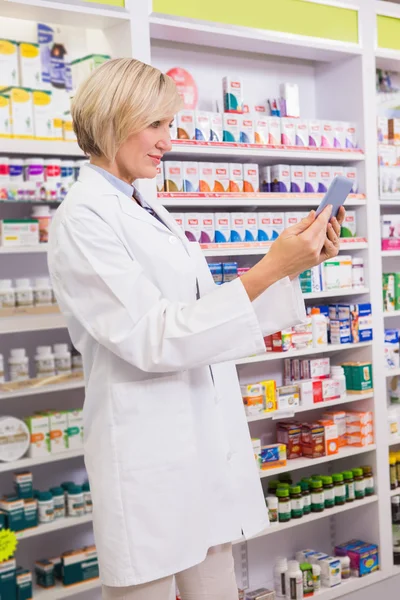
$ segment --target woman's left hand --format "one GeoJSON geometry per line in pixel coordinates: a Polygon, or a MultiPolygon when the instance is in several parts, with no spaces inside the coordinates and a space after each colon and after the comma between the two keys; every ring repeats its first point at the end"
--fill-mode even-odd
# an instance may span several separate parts
{"type": "Polygon", "coordinates": [[[340,249],[340,236],[341,226],[344,220],[346,212],[343,206],[341,206],[336,217],[332,217],[328,225],[327,230],[326,240],[320,256],[320,263],[321,263],[331,258],[334,258],[338,253],[340,249]]]}

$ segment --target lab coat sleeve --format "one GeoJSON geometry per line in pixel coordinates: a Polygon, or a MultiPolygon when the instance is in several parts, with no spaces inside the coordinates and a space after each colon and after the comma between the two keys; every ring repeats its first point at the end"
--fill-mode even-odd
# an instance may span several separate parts
{"type": "Polygon", "coordinates": [[[260,328],[264,336],[287,328],[300,323],[305,320],[306,316],[304,301],[298,277],[291,281],[288,276],[271,286],[252,303],[254,309],[257,316],[260,328]]]}
{"type": "MultiPolygon", "coordinates": [[[[235,359],[265,351],[262,331],[257,315],[239,278],[220,287],[200,299],[188,304],[170,301],[162,297],[160,291],[146,276],[140,264],[132,258],[109,224],[97,216],[83,219],[71,217],[58,224],[54,240],[50,239],[49,266],[56,295],[61,307],[67,318],[71,314],[96,341],[123,359],[145,372],[172,372],[235,359]]],[[[274,301],[277,311],[270,322],[276,323],[274,330],[281,328],[280,300],[274,301]]],[[[266,299],[258,311],[271,310],[266,299]]],[[[274,295],[271,291],[271,302],[274,295]]]]}

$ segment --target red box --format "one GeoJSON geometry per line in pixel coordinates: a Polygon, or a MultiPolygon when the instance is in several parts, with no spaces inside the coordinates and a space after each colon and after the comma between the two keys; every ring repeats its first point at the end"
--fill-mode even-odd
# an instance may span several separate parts
{"type": "Polygon", "coordinates": [[[277,442],[286,445],[287,459],[293,459],[302,457],[301,442],[301,423],[295,421],[277,422],[277,442]]]}
{"type": "Polygon", "coordinates": [[[313,385],[313,402],[316,403],[322,403],[323,401],[323,384],[322,380],[314,380],[312,381],[313,385]]]}
{"type": "Polygon", "coordinates": [[[305,423],[302,425],[301,436],[301,444],[303,456],[311,458],[319,458],[325,456],[325,428],[319,423],[305,423]]]}
{"type": "Polygon", "coordinates": [[[266,352],[272,352],[273,348],[272,341],[272,335],[267,335],[269,336],[264,337],[264,341],[266,349],[266,352]]]}

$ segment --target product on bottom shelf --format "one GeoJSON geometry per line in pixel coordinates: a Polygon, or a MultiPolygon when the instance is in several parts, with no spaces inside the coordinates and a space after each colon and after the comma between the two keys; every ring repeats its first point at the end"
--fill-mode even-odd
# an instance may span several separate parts
{"type": "Polygon", "coordinates": [[[400,565],[400,495],[391,498],[392,518],[392,526],[393,560],[395,565],[400,565]]]}
{"type": "Polygon", "coordinates": [[[64,586],[71,586],[99,578],[99,571],[97,553],[95,546],[88,546],[75,550],[64,552],[60,557],[36,561],[35,566],[36,583],[39,587],[46,588],[50,588],[55,586],[56,580],[60,580],[64,586]]]}

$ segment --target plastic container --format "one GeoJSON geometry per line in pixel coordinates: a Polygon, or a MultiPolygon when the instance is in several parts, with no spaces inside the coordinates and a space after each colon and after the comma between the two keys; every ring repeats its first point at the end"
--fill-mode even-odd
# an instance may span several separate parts
{"type": "Polygon", "coordinates": [[[342,580],[346,580],[350,578],[351,577],[350,560],[349,556],[340,556],[339,559],[341,564],[341,568],[342,580]]]}
{"type": "Polygon", "coordinates": [[[334,488],[333,479],[331,476],[323,476],[322,479],[324,494],[324,508],[327,509],[335,507],[335,492],[334,488]]]}
{"type": "Polygon", "coordinates": [[[54,521],[55,516],[53,496],[52,496],[51,492],[39,492],[37,497],[38,507],[38,513],[39,523],[48,523],[54,521]]]}
{"type": "Polygon", "coordinates": [[[24,180],[24,159],[17,158],[9,159],[9,178],[12,183],[23,182],[24,180]]]}
{"type": "Polygon", "coordinates": [[[291,519],[297,519],[302,518],[304,513],[304,505],[301,487],[300,485],[296,486],[291,486],[290,489],[291,513],[291,519]]]}
{"type": "Polygon", "coordinates": [[[3,185],[8,183],[10,178],[9,173],[9,158],[4,156],[0,156],[0,186],[4,186],[3,185]]]}
{"type": "Polygon", "coordinates": [[[335,506],[345,505],[346,501],[346,486],[344,482],[343,473],[332,474],[332,479],[334,484],[335,506]]]}
{"type": "Polygon", "coordinates": [[[44,160],[45,174],[45,181],[54,181],[61,182],[61,159],[54,159],[53,158],[44,160]]]}
{"type": "Polygon", "coordinates": [[[344,481],[346,488],[346,502],[350,503],[351,501],[352,503],[355,499],[355,493],[354,480],[352,471],[345,471],[341,474],[343,474],[344,481]]]}
{"type": "Polygon", "coordinates": [[[74,486],[75,486],[75,482],[71,481],[68,481],[61,483],[60,487],[64,490],[64,494],[66,510],[66,511],[68,515],[68,491],[69,487],[74,486]]]}
{"type": "Polygon", "coordinates": [[[315,593],[321,590],[321,568],[318,564],[313,564],[312,567],[313,579],[314,593],[315,593]]]}
{"type": "Polygon", "coordinates": [[[303,589],[303,575],[299,565],[298,561],[288,561],[288,569],[286,573],[285,578],[286,596],[287,600],[302,600],[304,596],[303,589]]]}
{"type": "Polygon", "coordinates": [[[367,465],[362,467],[364,477],[365,487],[365,495],[366,497],[371,496],[375,494],[373,471],[371,466],[367,465]]]}
{"type": "Polygon", "coordinates": [[[277,488],[280,482],[279,480],[269,480],[268,483],[267,493],[270,495],[275,495],[276,493],[277,488]]]}
{"type": "Polygon", "coordinates": [[[267,496],[266,501],[268,509],[269,519],[270,523],[276,523],[278,520],[278,498],[275,496],[267,496]]]}
{"type": "Polygon", "coordinates": [[[55,359],[51,346],[38,346],[36,350],[35,360],[36,370],[36,378],[42,378],[52,377],[56,375],[55,367],[55,359]]]}
{"type": "Polygon", "coordinates": [[[322,314],[321,314],[319,309],[314,307],[311,311],[312,330],[313,344],[313,348],[319,348],[328,345],[328,326],[326,317],[322,314]]]}
{"type": "Polygon", "coordinates": [[[83,491],[81,486],[75,485],[74,484],[69,486],[67,491],[68,493],[67,499],[68,505],[68,517],[77,517],[85,515],[85,505],[83,491]]]}
{"type": "Polygon", "coordinates": [[[365,497],[365,484],[363,470],[362,468],[353,468],[352,471],[354,479],[355,497],[356,500],[364,499],[365,497]]]}
{"type": "Polygon", "coordinates": [[[324,512],[325,500],[323,486],[321,479],[313,479],[311,482],[311,512],[324,512]]]}
{"type": "Polygon", "coordinates": [[[91,495],[90,486],[88,482],[86,482],[82,485],[83,497],[84,497],[85,513],[92,513],[93,511],[92,497],[91,495]]]}
{"type": "Polygon", "coordinates": [[[64,518],[66,515],[65,497],[63,487],[54,487],[50,489],[53,498],[54,508],[54,515],[55,519],[64,518]]]}
{"type": "Polygon", "coordinates": [[[0,354],[0,383],[4,383],[5,379],[4,364],[4,358],[2,354],[0,354]]]}
{"type": "Polygon", "coordinates": [[[309,484],[305,481],[301,481],[300,484],[302,490],[303,502],[303,515],[307,515],[311,513],[311,496],[309,488],[309,484]]]}
{"type": "Polygon", "coordinates": [[[0,282],[0,309],[14,308],[16,304],[15,290],[12,285],[12,279],[2,279],[0,282]]]}
{"type": "Polygon", "coordinates": [[[34,303],[34,293],[31,284],[30,280],[27,278],[20,279],[16,279],[15,285],[16,307],[33,307],[34,303]]]}
{"type": "Polygon", "coordinates": [[[279,598],[286,598],[286,575],[288,567],[287,559],[282,557],[278,557],[275,565],[273,574],[274,578],[274,585],[276,596],[279,598]]]}
{"type": "Polygon", "coordinates": [[[278,516],[279,522],[286,522],[290,521],[291,517],[291,504],[289,492],[289,487],[279,487],[276,493],[278,500],[278,516]]]}
{"type": "Polygon", "coordinates": [[[44,167],[44,159],[35,157],[36,158],[30,158],[25,160],[25,177],[27,181],[39,182],[43,182],[45,180],[44,167]]]}
{"type": "Polygon", "coordinates": [[[355,289],[359,288],[363,288],[365,285],[364,266],[364,262],[363,258],[353,257],[352,258],[352,287],[355,289]]]}
{"type": "Polygon", "coordinates": [[[346,388],[346,380],[343,367],[339,366],[331,366],[330,372],[331,378],[332,379],[339,382],[340,388],[340,395],[341,399],[347,398],[346,397],[347,393],[346,388]]]}
{"type": "Polygon", "coordinates": [[[51,217],[50,210],[49,206],[34,206],[32,212],[32,218],[38,221],[39,227],[39,239],[40,243],[47,243],[48,241],[49,232],[51,221],[51,217]]]}
{"type": "Polygon", "coordinates": [[[71,353],[69,350],[68,344],[56,344],[52,347],[54,348],[55,366],[55,370],[57,375],[64,375],[72,373],[72,360],[71,353]]]}
{"type": "Polygon", "coordinates": [[[8,360],[10,379],[10,381],[15,382],[25,381],[29,379],[29,359],[26,355],[26,350],[22,348],[23,349],[11,349],[10,356],[8,360]]]}
{"type": "Polygon", "coordinates": [[[49,278],[38,278],[35,280],[34,295],[34,304],[37,306],[47,306],[52,305],[52,301],[53,297],[52,289],[49,278]]]}

